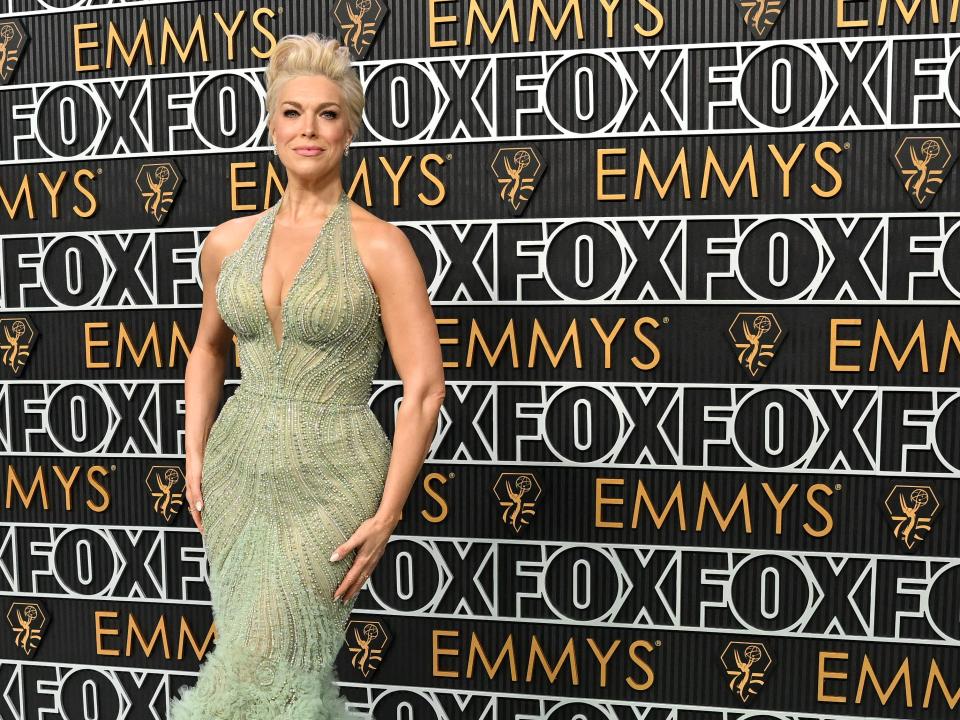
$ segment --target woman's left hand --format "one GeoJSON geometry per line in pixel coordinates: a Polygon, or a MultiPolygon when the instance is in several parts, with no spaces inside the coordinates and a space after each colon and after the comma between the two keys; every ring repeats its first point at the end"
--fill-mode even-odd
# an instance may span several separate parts
{"type": "Polygon", "coordinates": [[[374,516],[361,523],[349,539],[335,549],[330,562],[337,562],[353,550],[357,551],[353,564],[334,594],[333,599],[346,603],[356,596],[364,583],[372,574],[384,552],[395,525],[374,516]]]}

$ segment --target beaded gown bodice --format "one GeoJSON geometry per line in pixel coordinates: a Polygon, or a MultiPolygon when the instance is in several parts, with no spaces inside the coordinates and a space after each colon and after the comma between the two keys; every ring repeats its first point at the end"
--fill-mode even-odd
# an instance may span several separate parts
{"type": "Polygon", "coordinates": [[[223,260],[216,288],[218,311],[237,338],[241,380],[239,389],[228,399],[208,434],[202,470],[204,545],[209,563],[209,589],[218,642],[205,656],[194,687],[181,686],[182,697],[172,699],[167,720],[343,720],[349,716],[336,684],[335,658],[342,645],[352,601],[342,604],[331,599],[355,559],[355,550],[334,564],[328,558],[379,507],[392,446],[368,404],[372,381],[384,344],[379,301],[354,245],[349,199],[342,194],[293,280],[280,311],[283,339],[278,347],[262,293],[263,268],[279,202],[260,217],[239,249],[223,260]]]}
{"type": "Polygon", "coordinates": [[[221,316],[238,337],[242,388],[273,397],[349,404],[366,402],[384,342],[379,303],[353,243],[349,198],[343,193],[326,221],[288,290],[280,311],[282,339],[278,349],[262,292],[263,270],[277,212],[283,200],[274,204],[256,224],[242,247],[224,259],[216,290],[221,316]]]}

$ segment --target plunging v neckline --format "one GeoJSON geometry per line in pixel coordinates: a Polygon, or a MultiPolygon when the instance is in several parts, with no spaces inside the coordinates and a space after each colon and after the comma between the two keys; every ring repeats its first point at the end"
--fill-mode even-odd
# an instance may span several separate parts
{"type": "Polygon", "coordinates": [[[283,200],[283,196],[272,208],[267,219],[266,238],[262,246],[259,271],[259,293],[263,315],[270,338],[271,343],[275,350],[275,360],[279,361],[285,344],[287,323],[286,312],[288,302],[307,266],[309,265],[321,244],[319,239],[326,233],[331,221],[340,210],[347,196],[342,190],[339,198],[318,231],[304,260],[298,269],[285,296],[281,299],[279,317],[281,328],[279,345],[277,343],[264,294],[263,279],[265,270],[266,260],[273,235],[276,215],[283,200]]]}

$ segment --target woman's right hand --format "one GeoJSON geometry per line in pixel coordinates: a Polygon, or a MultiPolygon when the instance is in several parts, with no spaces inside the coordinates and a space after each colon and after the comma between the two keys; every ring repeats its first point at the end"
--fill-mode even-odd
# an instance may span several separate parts
{"type": "Polygon", "coordinates": [[[203,507],[202,490],[202,479],[200,469],[194,469],[196,464],[186,470],[186,495],[189,513],[202,535],[204,532],[201,513],[203,507]],[[196,510],[199,502],[200,510],[196,510]]]}

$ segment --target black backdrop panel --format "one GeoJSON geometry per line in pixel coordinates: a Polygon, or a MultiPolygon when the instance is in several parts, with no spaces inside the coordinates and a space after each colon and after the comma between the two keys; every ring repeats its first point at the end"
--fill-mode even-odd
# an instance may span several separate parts
{"type": "MultiPolygon", "coordinates": [[[[164,718],[170,694],[193,678],[214,637],[203,542],[183,508],[183,374],[199,318],[203,290],[196,261],[208,231],[226,219],[264,210],[280,198],[287,175],[266,143],[264,67],[284,33],[348,34],[348,5],[372,24],[353,54],[368,99],[362,127],[343,165],[343,183],[353,200],[403,229],[421,260],[442,341],[448,390],[438,430],[387,552],[359,598],[338,661],[340,687],[358,711],[380,718],[704,719],[709,718],[948,718],[960,710],[960,538],[955,522],[960,472],[960,179],[950,172],[960,148],[960,4],[945,0],[548,0],[118,3],[9,1],[0,5],[0,320],[4,332],[0,411],[4,471],[0,590],[11,633],[0,648],[1,717],[89,717],[164,718]],[[389,641],[379,667],[356,665],[355,628],[372,625],[389,641]]],[[[378,368],[370,404],[391,436],[403,388],[388,350],[378,368]]],[[[236,391],[241,369],[233,352],[223,399],[236,391]]]]}

